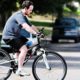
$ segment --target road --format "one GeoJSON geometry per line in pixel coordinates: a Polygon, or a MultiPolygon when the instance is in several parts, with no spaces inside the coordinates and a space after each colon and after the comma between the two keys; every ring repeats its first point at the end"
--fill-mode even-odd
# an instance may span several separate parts
{"type": "MultiPolygon", "coordinates": [[[[55,51],[59,53],[59,54],[63,56],[66,61],[68,68],[67,74],[65,78],[65,80],[80,80],[80,43],[65,43],[51,44],[49,43],[48,45],[48,42],[44,42],[44,43],[46,46],[45,47],[55,51]]],[[[32,75],[28,76],[22,77],[16,75],[13,73],[8,80],[35,80],[32,74],[32,65],[33,59],[31,60],[24,66],[24,70],[32,75]]]]}
{"type": "MultiPolygon", "coordinates": [[[[80,52],[57,52],[60,54],[64,57],[67,63],[68,67],[67,75],[66,76],[65,80],[80,80],[80,52]]],[[[31,68],[33,60],[31,60],[27,63],[29,64],[24,66],[25,71],[31,74],[30,76],[20,77],[14,74],[12,74],[10,78],[7,80],[35,80],[32,74],[32,69],[31,68]]]]}

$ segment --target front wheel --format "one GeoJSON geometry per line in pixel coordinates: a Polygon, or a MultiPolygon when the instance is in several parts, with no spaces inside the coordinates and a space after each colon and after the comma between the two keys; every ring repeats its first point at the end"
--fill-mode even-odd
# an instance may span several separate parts
{"type": "Polygon", "coordinates": [[[54,52],[47,52],[45,53],[46,55],[46,59],[44,59],[43,54],[40,55],[36,57],[33,63],[32,69],[33,75],[35,79],[36,80],[64,80],[65,77],[67,73],[67,65],[63,57],[60,55],[54,52]]]}

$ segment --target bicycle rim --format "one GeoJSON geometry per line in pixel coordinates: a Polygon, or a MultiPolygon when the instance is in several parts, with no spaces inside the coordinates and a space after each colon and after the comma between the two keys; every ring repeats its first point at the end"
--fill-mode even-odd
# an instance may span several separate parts
{"type": "Polygon", "coordinates": [[[11,63],[8,61],[10,61],[10,57],[7,52],[1,49],[0,50],[0,80],[7,80],[7,79],[11,74],[12,70],[11,69],[11,63]]]}
{"type": "Polygon", "coordinates": [[[33,67],[32,66],[33,70],[32,68],[33,75],[36,80],[64,80],[65,77],[67,72],[67,65],[65,61],[62,56],[56,53],[52,52],[46,52],[47,60],[48,63],[50,68],[52,69],[47,69],[43,60],[43,59],[42,55],[40,55],[34,60],[33,67]]]}

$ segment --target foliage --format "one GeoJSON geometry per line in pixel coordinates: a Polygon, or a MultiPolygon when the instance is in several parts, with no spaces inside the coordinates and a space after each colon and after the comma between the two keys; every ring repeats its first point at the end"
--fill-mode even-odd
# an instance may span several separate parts
{"type": "MultiPolygon", "coordinates": [[[[34,4],[34,12],[41,14],[50,13],[54,13],[54,12],[58,13],[58,17],[61,16],[62,16],[63,10],[63,6],[64,4],[69,2],[74,0],[31,0],[34,4]]],[[[0,16],[4,19],[1,19],[3,22],[3,23],[6,21],[3,21],[6,17],[7,18],[11,15],[12,11],[19,9],[19,8],[24,0],[0,0],[0,16]]],[[[79,1],[80,3],[80,0],[76,0],[79,1]]]]}
{"type": "MultiPolygon", "coordinates": [[[[62,7],[62,5],[71,1],[74,1],[72,0],[30,0],[33,1],[35,8],[34,6],[34,11],[38,13],[43,13],[52,12],[56,10],[58,10],[58,8],[62,7]]],[[[5,12],[9,10],[12,10],[10,11],[15,10],[16,10],[18,5],[18,8],[22,3],[24,0],[0,0],[0,11],[1,9],[0,13],[5,11],[5,12]],[[16,4],[17,2],[17,6],[16,4]],[[20,5],[19,6],[19,4],[20,4],[20,5]]],[[[80,0],[76,0],[79,1],[80,3],[80,0]]]]}
{"type": "MultiPolygon", "coordinates": [[[[71,1],[74,1],[72,0],[31,0],[34,4],[34,11],[37,13],[48,13],[46,12],[50,13],[56,11],[60,9],[61,6],[62,8],[62,5],[71,1]]],[[[9,10],[9,11],[16,10],[18,6],[18,9],[24,0],[0,0],[0,11],[1,9],[0,13],[5,11],[5,12],[9,10]],[[17,2],[17,6],[16,4],[17,2]]],[[[79,1],[80,1],[80,0],[76,0],[79,1]]]]}
{"type": "Polygon", "coordinates": [[[0,0],[0,13],[6,12],[9,11],[16,10],[16,4],[17,0],[0,0]]]}
{"type": "Polygon", "coordinates": [[[51,27],[52,25],[52,23],[50,22],[46,22],[42,21],[44,22],[36,21],[32,21],[30,22],[36,26],[46,26],[51,27]]]}
{"type": "MultiPolygon", "coordinates": [[[[64,4],[69,2],[74,0],[30,0],[34,2],[34,7],[35,5],[34,10],[35,12],[40,13],[45,13],[49,12],[47,13],[51,12],[55,12],[56,11],[57,12],[62,9],[60,8],[63,7],[64,4]]],[[[79,1],[80,1],[80,0],[77,0],[79,1]]]]}

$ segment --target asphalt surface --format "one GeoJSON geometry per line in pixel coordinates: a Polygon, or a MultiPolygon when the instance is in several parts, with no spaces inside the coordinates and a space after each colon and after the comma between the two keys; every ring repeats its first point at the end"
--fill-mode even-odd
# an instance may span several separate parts
{"type": "MultiPolygon", "coordinates": [[[[67,69],[67,74],[64,80],[80,80],[80,43],[55,43],[53,44],[48,41],[43,43],[45,44],[44,45],[42,44],[43,47],[47,47],[45,48],[56,52],[63,56],[67,64],[68,70],[67,69]]],[[[22,77],[18,76],[13,73],[8,80],[35,80],[32,74],[32,64],[34,59],[33,59],[29,61],[28,64],[27,63],[24,67],[25,71],[31,74],[30,76],[26,76],[22,77]]],[[[44,79],[44,74],[43,77],[44,79]]],[[[54,78],[53,80],[55,80],[54,78]]]]}
{"type": "MultiPolygon", "coordinates": [[[[58,52],[59,54],[63,56],[66,62],[68,67],[67,74],[64,80],[80,80],[80,43],[67,42],[55,43],[54,44],[49,42],[49,40],[46,41],[45,39],[43,42],[45,44],[42,44],[43,47],[47,47],[45,48],[48,49],[52,51],[58,52]]],[[[26,76],[22,77],[18,76],[17,75],[13,73],[9,78],[8,80],[35,80],[32,74],[32,64],[34,59],[30,60],[24,67],[24,70],[32,75],[28,76],[26,76]]],[[[43,77],[44,79],[44,74],[43,77]]],[[[53,80],[55,80],[54,78],[53,80]]]]}
{"type": "MultiPolygon", "coordinates": [[[[80,80],[80,53],[78,52],[58,52],[59,54],[63,56],[66,61],[68,67],[67,74],[64,80],[80,80]]],[[[28,64],[27,63],[24,67],[24,69],[26,72],[31,74],[30,76],[26,76],[22,77],[18,76],[17,75],[13,73],[8,80],[35,80],[32,74],[32,66],[33,59],[29,61],[28,64]]],[[[43,77],[44,79],[44,74],[43,77]]],[[[55,80],[54,78],[53,80],[55,80]]],[[[40,70],[41,70],[41,69],[40,68],[40,70]]],[[[56,74],[55,73],[55,75],[56,75],[56,74]]],[[[48,80],[48,79],[47,78],[47,80],[48,80]]]]}

